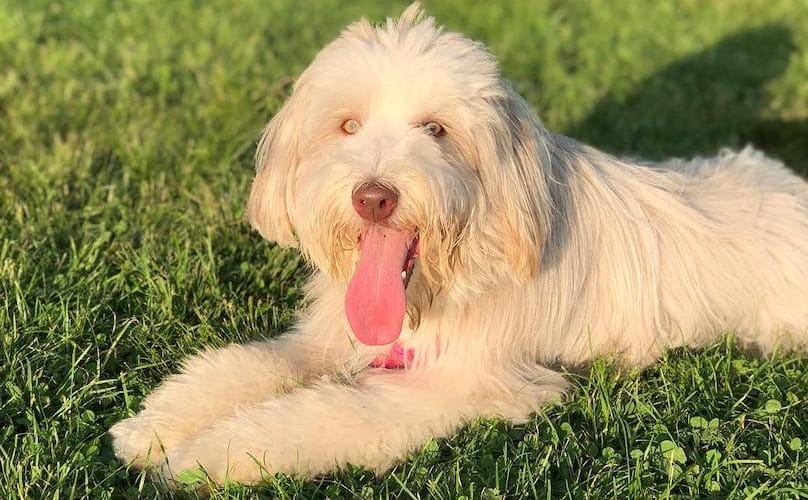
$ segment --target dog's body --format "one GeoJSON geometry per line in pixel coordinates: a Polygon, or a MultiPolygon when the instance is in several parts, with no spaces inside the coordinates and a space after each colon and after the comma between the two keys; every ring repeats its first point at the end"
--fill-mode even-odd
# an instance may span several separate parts
{"type": "Polygon", "coordinates": [[[299,80],[292,97],[268,127],[258,153],[258,171],[248,209],[252,222],[267,239],[298,247],[317,268],[308,289],[309,304],[294,331],[273,340],[208,352],[194,358],[146,399],[143,412],[112,427],[117,455],[142,467],[151,461],[165,476],[201,465],[214,480],[258,481],[265,473],[321,474],[350,462],[381,471],[432,437],[445,436],[476,416],[501,416],[518,422],[563,393],[567,382],[552,366],[577,366],[597,356],[617,357],[627,364],[645,366],[670,346],[700,346],[731,330],[745,344],[769,353],[773,348],[806,349],[808,335],[808,185],[777,162],[749,148],[712,158],[650,165],[615,158],[545,130],[526,105],[499,76],[492,58],[479,46],[455,34],[441,32],[413,6],[397,21],[376,29],[363,21],[349,27],[337,41],[326,47],[299,80]],[[363,194],[369,182],[387,206],[384,213],[367,212],[363,194]],[[390,281],[401,270],[403,284],[390,281]]]}

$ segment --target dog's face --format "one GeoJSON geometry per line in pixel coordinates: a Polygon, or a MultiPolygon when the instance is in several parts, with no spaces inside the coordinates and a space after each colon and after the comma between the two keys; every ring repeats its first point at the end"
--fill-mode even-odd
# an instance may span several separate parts
{"type": "Polygon", "coordinates": [[[547,185],[543,166],[548,164],[542,129],[525,104],[500,77],[494,59],[483,47],[459,35],[441,31],[413,5],[397,20],[376,28],[363,20],[348,27],[338,39],[323,49],[297,81],[293,94],[266,128],[257,155],[257,174],[247,208],[251,222],[267,239],[299,248],[306,257],[332,279],[349,284],[346,293],[346,313],[358,340],[370,344],[387,344],[399,336],[406,309],[416,325],[421,314],[439,297],[461,304],[471,295],[514,280],[521,281],[535,274],[548,229],[547,185]]]}

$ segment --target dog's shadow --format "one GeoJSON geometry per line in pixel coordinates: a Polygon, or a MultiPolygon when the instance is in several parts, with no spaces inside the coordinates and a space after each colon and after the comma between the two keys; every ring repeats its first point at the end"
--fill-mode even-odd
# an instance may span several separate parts
{"type": "Polygon", "coordinates": [[[780,24],[769,24],[730,35],[715,45],[664,68],[638,85],[634,94],[621,98],[608,96],[596,104],[584,120],[565,131],[568,135],[611,152],[636,155],[650,159],[661,159],[672,156],[687,157],[696,154],[714,154],[723,146],[738,148],[750,144],[783,161],[804,175],[808,174],[808,120],[788,121],[767,119],[763,116],[769,103],[766,85],[784,73],[795,48],[790,30],[780,24]]]}

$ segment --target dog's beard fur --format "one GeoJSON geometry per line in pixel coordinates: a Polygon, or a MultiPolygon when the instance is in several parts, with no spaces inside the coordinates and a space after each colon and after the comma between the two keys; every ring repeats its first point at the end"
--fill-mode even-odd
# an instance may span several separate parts
{"type": "MultiPolygon", "coordinates": [[[[472,171],[461,165],[450,163],[430,144],[413,137],[402,141],[400,153],[393,152],[390,158],[379,161],[375,181],[401,192],[401,203],[385,225],[418,234],[419,255],[407,291],[408,312],[415,326],[423,308],[429,306],[436,295],[460,278],[463,270],[469,267],[462,265],[463,253],[460,249],[468,245],[470,220],[479,196],[479,185],[472,171]]],[[[295,227],[301,250],[316,266],[335,280],[347,283],[356,265],[359,239],[368,224],[356,215],[350,201],[350,195],[355,186],[368,180],[368,174],[356,165],[367,165],[370,160],[357,151],[342,151],[338,149],[331,154],[301,165],[301,174],[295,187],[297,216],[291,216],[299,222],[295,227]]]]}

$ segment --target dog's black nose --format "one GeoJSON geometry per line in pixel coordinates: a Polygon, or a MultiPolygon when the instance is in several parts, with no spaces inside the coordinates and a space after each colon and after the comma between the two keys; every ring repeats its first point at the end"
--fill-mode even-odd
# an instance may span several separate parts
{"type": "Polygon", "coordinates": [[[398,194],[392,190],[377,183],[366,183],[358,186],[354,191],[352,197],[353,206],[358,214],[365,219],[374,222],[379,222],[388,218],[396,208],[398,199],[398,194]]]}

